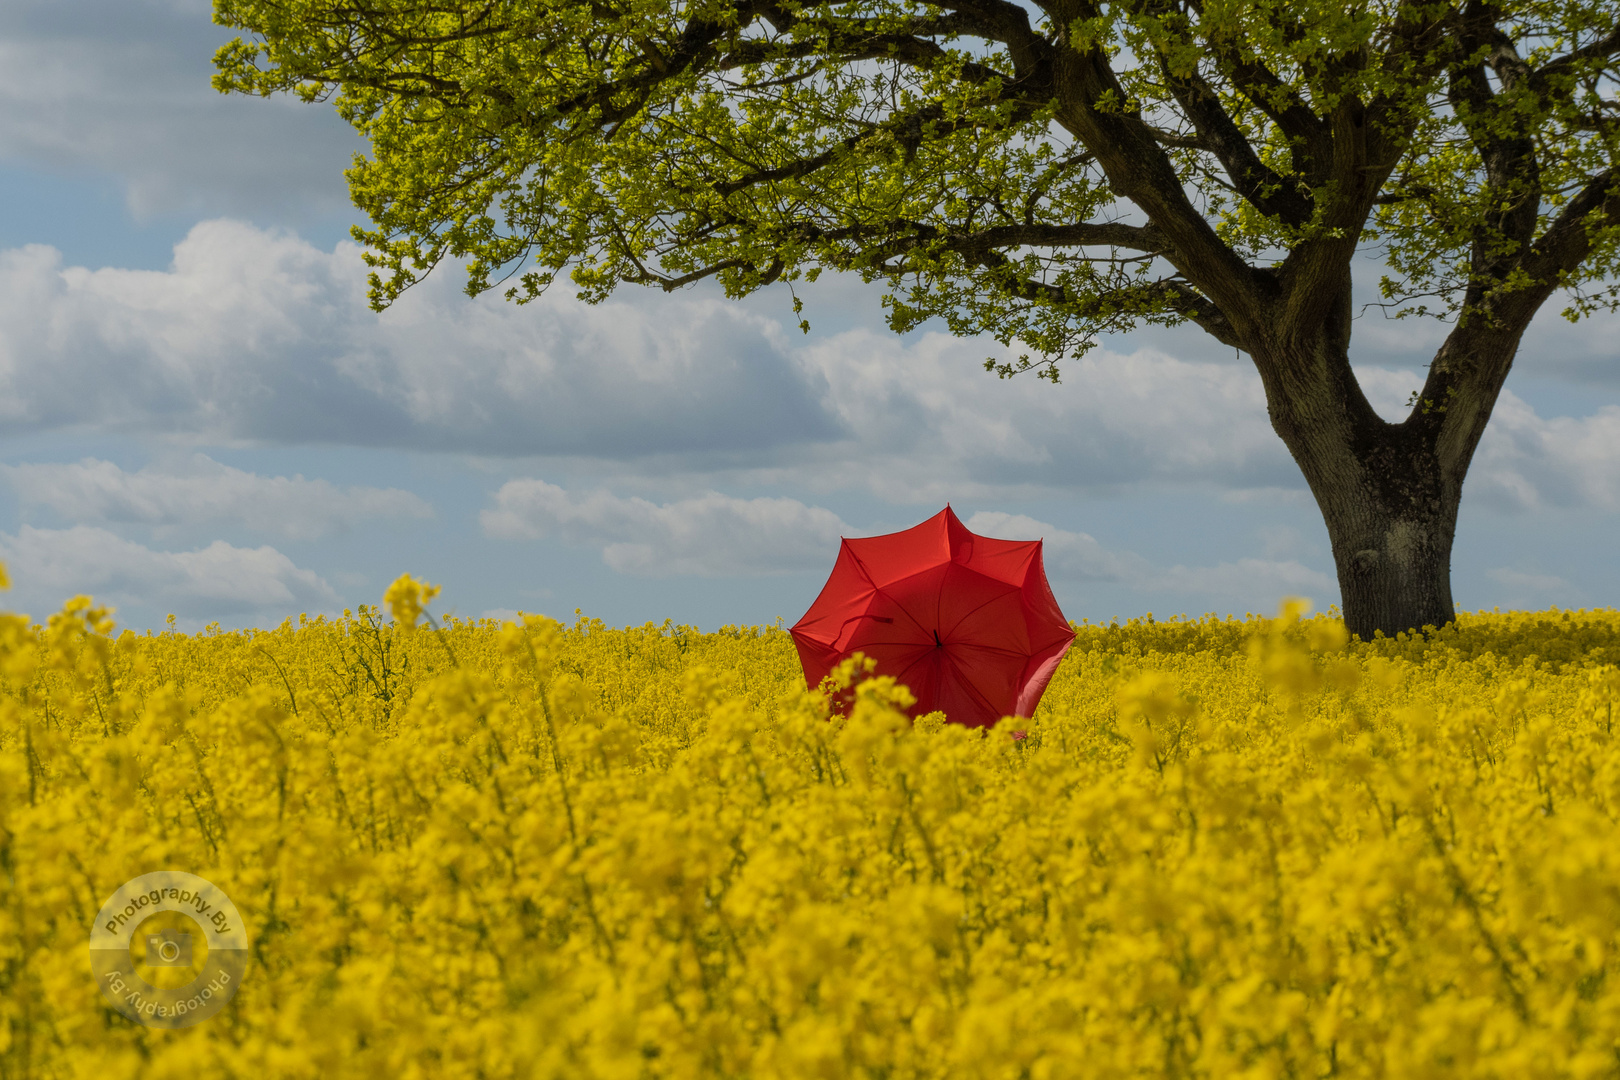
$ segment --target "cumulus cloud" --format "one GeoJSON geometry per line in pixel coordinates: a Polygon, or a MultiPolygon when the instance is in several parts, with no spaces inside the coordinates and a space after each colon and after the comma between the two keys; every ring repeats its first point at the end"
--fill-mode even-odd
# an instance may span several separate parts
{"type": "Polygon", "coordinates": [[[1296,484],[1295,470],[1267,425],[1258,379],[1239,365],[1184,362],[1150,350],[1121,355],[1100,349],[1069,367],[1062,387],[1026,378],[999,382],[980,369],[987,344],[928,333],[910,341],[861,329],[803,343],[751,308],[705,294],[665,297],[631,289],[601,307],[582,304],[562,290],[523,308],[491,296],[469,302],[450,273],[433,276],[379,317],[365,306],[359,250],[346,243],[326,253],[292,236],[221,219],[197,225],[178,246],[166,272],[66,267],[54,248],[35,246],[0,253],[0,423],[13,433],[88,426],[216,441],[322,442],[637,463],[635,469],[731,476],[732,481],[866,489],[889,499],[927,502],[1018,488],[1047,491],[1170,479],[1239,487],[1296,484]]]}
{"type": "Polygon", "coordinates": [[[0,156],[75,171],[94,170],[113,174],[124,186],[128,204],[138,215],[179,210],[257,215],[269,211],[292,217],[345,209],[347,200],[342,171],[364,144],[332,109],[283,100],[220,96],[210,85],[213,53],[234,34],[211,23],[209,0],[7,0],[0,36],[0,156]]]}
{"type": "Polygon", "coordinates": [[[1065,366],[1060,386],[1029,378],[994,380],[980,366],[985,354],[1000,346],[931,332],[909,342],[869,330],[854,330],[805,347],[804,363],[825,384],[827,404],[853,438],[826,456],[821,476],[806,479],[824,486],[862,486],[888,498],[930,502],[970,495],[1007,496],[1009,492],[1114,487],[1154,480],[1208,481],[1222,487],[1295,486],[1298,473],[1268,425],[1262,387],[1252,370],[1229,364],[1186,362],[1147,348],[1125,355],[1100,348],[1065,366]]]}
{"type": "MultiPolygon", "coordinates": [[[[798,571],[826,571],[842,535],[859,535],[830,510],[785,498],[738,499],[715,493],[662,504],[600,490],[578,493],[535,478],[506,482],[480,518],[486,535],[515,541],[553,537],[575,545],[598,548],[606,565],[625,574],[667,576],[736,576],[798,571]]],[[[1116,583],[1135,593],[1166,593],[1267,606],[1283,595],[1303,593],[1325,603],[1338,594],[1332,577],[1295,560],[1249,558],[1202,567],[1159,567],[1135,552],[1110,550],[1089,534],[1062,529],[1023,515],[983,510],[966,519],[967,528],[983,535],[1019,540],[1044,539],[1044,564],[1052,581],[1071,584],[1116,583]]]]}
{"type": "MultiPolygon", "coordinates": [[[[898,503],[1037,498],[1064,492],[1120,490],[1144,484],[1192,484],[1228,492],[1303,488],[1298,471],[1269,425],[1259,378],[1244,364],[1184,361],[1147,347],[1126,354],[1101,348],[1066,366],[1063,384],[990,378],[980,364],[996,344],[928,332],[905,339],[864,328],[803,340],[760,311],[701,292],[667,297],[631,289],[599,307],[579,303],[563,288],[529,306],[463,296],[453,273],[436,274],[380,316],[366,308],[359,250],[348,243],[324,252],[291,235],[220,219],[195,226],[165,272],[67,267],[53,248],[37,246],[0,252],[0,429],[16,434],[78,427],[215,442],[328,443],[582,462],[602,476],[668,479],[724,490],[765,486],[816,492],[859,490],[898,503]]],[[[1612,507],[1620,486],[1609,413],[1587,420],[1544,420],[1509,394],[1481,452],[1518,502],[1588,500],[1612,507]]],[[[1362,368],[1367,393],[1387,415],[1399,415],[1416,377],[1410,370],[1362,368]]]]}
{"type": "Polygon", "coordinates": [[[1293,560],[1274,560],[1258,558],[1245,558],[1204,567],[1190,567],[1178,565],[1156,572],[1148,584],[1154,588],[1166,592],[1206,597],[1246,597],[1269,614],[1269,605],[1287,595],[1305,595],[1324,608],[1328,602],[1337,602],[1339,592],[1337,583],[1331,575],[1293,560]]]}
{"type": "Polygon", "coordinates": [[[1338,598],[1338,587],[1333,577],[1298,561],[1251,557],[1202,567],[1156,567],[1137,553],[1108,551],[1090,535],[1066,530],[1025,516],[981,511],[964,522],[971,531],[1009,539],[1044,539],[1043,556],[1048,575],[1056,581],[1121,583],[1138,592],[1159,593],[1266,606],[1286,595],[1307,595],[1322,606],[1338,598]]]}
{"type": "Polygon", "coordinates": [[[636,497],[625,498],[601,490],[579,495],[536,478],[508,481],[495,495],[495,507],[482,512],[481,521],[487,535],[508,539],[536,539],[552,535],[572,544],[601,547],[603,562],[621,573],[654,576],[741,576],[823,569],[847,528],[835,513],[788,498],[741,499],[714,493],[663,504],[636,497]]]}
{"type": "Polygon", "coordinates": [[[1466,491],[1502,509],[1531,510],[1547,507],[1586,505],[1612,511],[1620,508],[1620,406],[1606,405],[1590,416],[1541,418],[1529,405],[1507,390],[1503,392],[1478,450],[1466,491]]]}
{"type": "Polygon", "coordinates": [[[118,431],[164,433],[214,441],[323,442],[502,455],[577,455],[612,460],[659,454],[750,453],[837,434],[813,387],[786,356],[781,326],[718,299],[642,297],[644,307],[612,302],[593,308],[559,292],[524,308],[492,296],[469,302],[451,274],[435,276],[379,317],[366,307],[360,249],[347,242],[326,253],[296,238],[221,219],[197,225],[176,248],[172,269],[152,272],[63,266],[55,249],[36,245],[0,253],[0,423],[14,433],[86,425],[118,431]]]}
{"type": "Polygon", "coordinates": [[[162,527],[228,522],[256,531],[275,533],[294,539],[308,539],[346,530],[361,521],[376,518],[429,518],[433,507],[409,491],[361,486],[342,488],[320,479],[265,477],[219,463],[198,453],[176,470],[141,469],[132,473],[111,462],[89,459],[73,464],[0,465],[0,474],[12,485],[24,503],[48,508],[69,521],[141,524],[162,527]]]}
{"type": "Polygon", "coordinates": [[[1423,386],[1425,373],[1419,370],[1368,366],[1356,366],[1355,376],[1369,402],[1385,420],[1395,423],[1403,421],[1411,411],[1411,394],[1423,386]]]}
{"type": "Polygon", "coordinates": [[[1556,604],[1574,607],[1586,606],[1592,603],[1592,594],[1564,577],[1544,570],[1534,565],[1537,560],[1532,555],[1530,569],[1523,566],[1499,566],[1485,570],[1483,576],[1490,584],[1481,589],[1477,586],[1473,591],[1482,596],[1484,605],[1519,609],[1537,609],[1556,604]]]}
{"type": "Polygon", "coordinates": [[[1555,295],[1540,312],[1525,334],[1515,361],[1515,370],[1534,375],[1564,379],[1579,384],[1602,386],[1612,390],[1620,385],[1620,365],[1615,364],[1615,341],[1620,338],[1620,312],[1600,312],[1572,323],[1562,317],[1563,299],[1555,295]]]}
{"type": "Polygon", "coordinates": [[[1091,581],[1122,582],[1144,580],[1152,575],[1148,561],[1135,553],[1117,553],[1109,551],[1089,534],[1064,530],[1026,516],[993,511],[982,511],[974,514],[964,523],[969,530],[981,535],[1014,540],[1043,540],[1043,563],[1050,578],[1082,582],[1091,581]]]}
{"type": "Polygon", "coordinates": [[[1489,580],[1513,590],[1532,592],[1548,592],[1568,588],[1568,581],[1555,575],[1522,571],[1507,567],[1498,567],[1486,571],[1485,575],[1489,580]]]}
{"type": "Polygon", "coordinates": [[[62,530],[35,528],[24,524],[15,536],[0,534],[0,555],[17,585],[18,593],[7,605],[32,609],[36,618],[42,618],[69,596],[83,591],[119,606],[138,606],[213,619],[255,612],[272,612],[277,621],[290,611],[332,610],[340,605],[338,596],[319,575],[299,567],[273,547],[241,548],[219,541],[193,551],[169,552],[154,550],[100,528],[81,525],[62,530]]]}

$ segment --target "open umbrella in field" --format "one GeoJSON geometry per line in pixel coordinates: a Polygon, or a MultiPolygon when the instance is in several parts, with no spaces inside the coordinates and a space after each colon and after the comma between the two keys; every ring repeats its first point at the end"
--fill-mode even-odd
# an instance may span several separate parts
{"type": "Polygon", "coordinates": [[[876,537],[844,539],[831,576],[811,608],[791,630],[808,683],[815,687],[842,660],[859,651],[877,662],[876,674],[893,676],[915,694],[914,716],[941,709],[950,721],[971,726],[991,725],[1005,715],[1030,717],[1074,634],[1055,601],[1043,570],[1041,541],[1010,541],[979,536],[967,530],[949,508],[911,529],[876,537]]]}

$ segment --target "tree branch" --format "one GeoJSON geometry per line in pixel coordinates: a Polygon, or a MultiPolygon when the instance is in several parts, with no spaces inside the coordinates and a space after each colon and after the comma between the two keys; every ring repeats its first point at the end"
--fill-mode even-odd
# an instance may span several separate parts
{"type": "MultiPolygon", "coordinates": [[[[828,57],[839,61],[894,60],[916,67],[927,67],[947,57],[946,51],[936,43],[925,39],[926,35],[954,33],[936,25],[897,32],[851,32],[843,28],[825,28],[824,35],[813,39],[778,42],[753,39],[736,42],[715,64],[717,70],[732,70],[739,67],[813,57],[828,57]]],[[[984,85],[996,79],[1009,84],[1017,81],[1016,77],[977,62],[966,62],[958,69],[961,80],[973,85],[984,85]]],[[[944,24],[947,20],[927,20],[935,24],[944,24]]],[[[795,23],[802,27],[806,20],[795,23]]]]}
{"type": "MultiPolygon", "coordinates": [[[[1264,284],[1191,203],[1171,162],[1112,71],[1106,51],[1094,46],[1083,52],[1070,47],[1067,61],[1059,68],[1057,120],[1092,151],[1115,192],[1136,204],[1167,239],[1164,257],[1231,319],[1257,326],[1265,320],[1264,284]]],[[[1087,0],[1057,5],[1054,20],[1062,28],[1095,11],[1087,0]]]]}
{"type": "Polygon", "coordinates": [[[1172,305],[1183,315],[1221,343],[1240,351],[1248,348],[1231,322],[1218,306],[1184,282],[1171,280],[1159,282],[1158,287],[1172,299],[1172,305]]]}
{"type": "MultiPolygon", "coordinates": [[[[1218,71],[1255,107],[1265,114],[1292,143],[1296,173],[1315,183],[1319,178],[1318,171],[1329,157],[1331,137],[1329,128],[1297,91],[1282,80],[1251,50],[1244,48],[1242,40],[1212,39],[1207,44],[1218,71]]],[[[1188,6],[1202,19],[1204,15],[1203,0],[1188,0],[1188,6]]]]}
{"type": "MultiPolygon", "coordinates": [[[[1162,254],[1166,241],[1153,226],[1140,227],[1121,223],[1021,224],[994,226],[978,230],[953,232],[924,222],[894,221],[876,225],[856,225],[826,230],[803,224],[791,233],[800,242],[864,245],[875,261],[884,265],[883,273],[902,274],[915,272],[917,268],[893,264],[888,261],[926,248],[959,255],[970,262],[990,269],[1011,265],[1001,251],[1023,247],[1095,247],[1122,248],[1148,255],[1162,254]]],[[[729,219],[718,224],[748,229],[748,223],[740,219],[729,219]]],[[[1060,290],[1047,296],[1062,298],[1060,290]]]]}
{"type": "MultiPolygon", "coordinates": [[[[867,142],[886,135],[895,139],[911,154],[921,144],[924,125],[935,136],[948,135],[956,131],[977,126],[969,119],[946,120],[944,108],[933,102],[869,126],[866,130],[847,137],[818,153],[777,166],[755,170],[742,176],[709,185],[722,199],[759,184],[799,178],[815,172],[867,142]]],[[[1014,108],[1012,123],[1027,116],[1035,106],[1026,104],[1014,108]]]]}
{"type": "Polygon", "coordinates": [[[1285,179],[1263,163],[1237,125],[1221,105],[1214,89],[1197,72],[1178,76],[1172,72],[1167,58],[1160,54],[1160,68],[1173,95],[1199,134],[1199,142],[1216,156],[1229,176],[1236,192],[1263,213],[1296,227],[1310,220],[1312,210],[1311,198],[1290,179],[1285,179]]]}
{"type": "Polygon", "coordinates": [[[1478,0],[1472,0],[1463,11],[1463,31],[1459,44],[1465,56],[1483,56],[1482,62],[1455,66],[1450,71],[1448,96],[1484,167],[1486,204],[1484,227],[1476,231],[1471,247],[1471,278],[1465,303],[1476,304],[1493,282],[1500,279],[1522,259],[1523,249],[1534,236],[1540,209],[1540,170],[1530,118],[1520,106],[1530,72],[1507,37],[1495,23],[1490,8],[1478,0]],[[1484,69],[1488,63],[1504,87],[1500,95],[1492,88],[1484,69]]]}
{"type": "Polygon", "coordinates": [[[1604,37],[1585,46],[1550,61],[1534,71],[1530,76],[1539,92],[1545,93],[1555,85],[1559,79],[1588,61],[1601,59],[1620,54],[1620,26],[1604,37]]]}
{"type": "Polygon", "coordinates": [[[962,234],[941,234],[936,238],[957,252],[1018,247],[1058,247],[1103,246],[1128,249],[1151,254],[1163,253],[1167,242],[1160,232],[1151,226],[1142,227],[1116,223],[1080,223],[1076,224],[1041,224],[998,226],[962,234]]]}
{"type": "Polygon", "coordinates": [[[1596,175],[1569,201],[1540,238],[1531,245],[1522,266],[1547,295],[1590,254],[1592,247],[1591,233],[1595,228],[1620,226],[1620,171],[1612,167],[1596,175]]]}
{"type": "Polygon", "coordinates": [[[1520,265],[1530,276],[1532,285],[1484,296],[1474,310],[1460,320],[1436,354],[1421,394],[1422,402],[1405,424],[1436,429],[1436,447],[1442,462],[1460,484],[1490,417],[1491,409],[1511,367],[1522,334],[1544,301],[1591,252],[1593,230],[1620,224],[1620,175],[1613,167],[1593,177],[1565,207],[1542,236],[1530,246],[1520,265]]]}

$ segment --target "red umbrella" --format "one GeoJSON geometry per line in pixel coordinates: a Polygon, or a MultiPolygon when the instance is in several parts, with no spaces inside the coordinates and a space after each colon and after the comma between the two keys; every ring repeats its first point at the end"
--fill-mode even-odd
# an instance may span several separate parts
{"type": "Polygon", "coordinates": [[[913,716],[941,709],[951,721],[971,726],[991,725],[1005,715],[1030,716],[1074,636],[1053,595],[1044,574],[1041,541],[1010,541],[979,536],[966,529],[948,506],[941,513],[906,531],[860,539],[844,539],[830,578],[812,607],[791,630],[808,683],[816,687],[839,662],[858,651],[877,661],[876,674],[893,676],[917,697],[913,716]]]}

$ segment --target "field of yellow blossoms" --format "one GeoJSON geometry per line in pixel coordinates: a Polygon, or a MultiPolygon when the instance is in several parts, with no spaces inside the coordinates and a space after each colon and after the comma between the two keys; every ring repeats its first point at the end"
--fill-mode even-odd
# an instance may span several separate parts
{"type": "Polygon", "coordinates": [[[40,627],[7,615],[0,631],[0,1078],[637,1077],[1613,1077],[1620,1073],[1620,761],[1613,730],[1620,691],[1620,612],[1473,614],[1430,638],[1346,645],[1341,623],[1287,605],[1279,619],[1142,621],[1083,628],[1035,719],[979,732],[901,716],[902,688],[868,679],[846,719],[804,688],[789,636],[778,628],[606,627],[595,621],[427,621],[428,589],[402,578],[380,608],[251,632],[116,634],[108,615],[81,597],[40,627]],[[102,998],[87,959],[90,921],[125,880],[162,868],[197,873],[226,891],[246,921],[252,951],[236,997],[218,1016],[179,1032],[132,1024],[102,998]]]}

